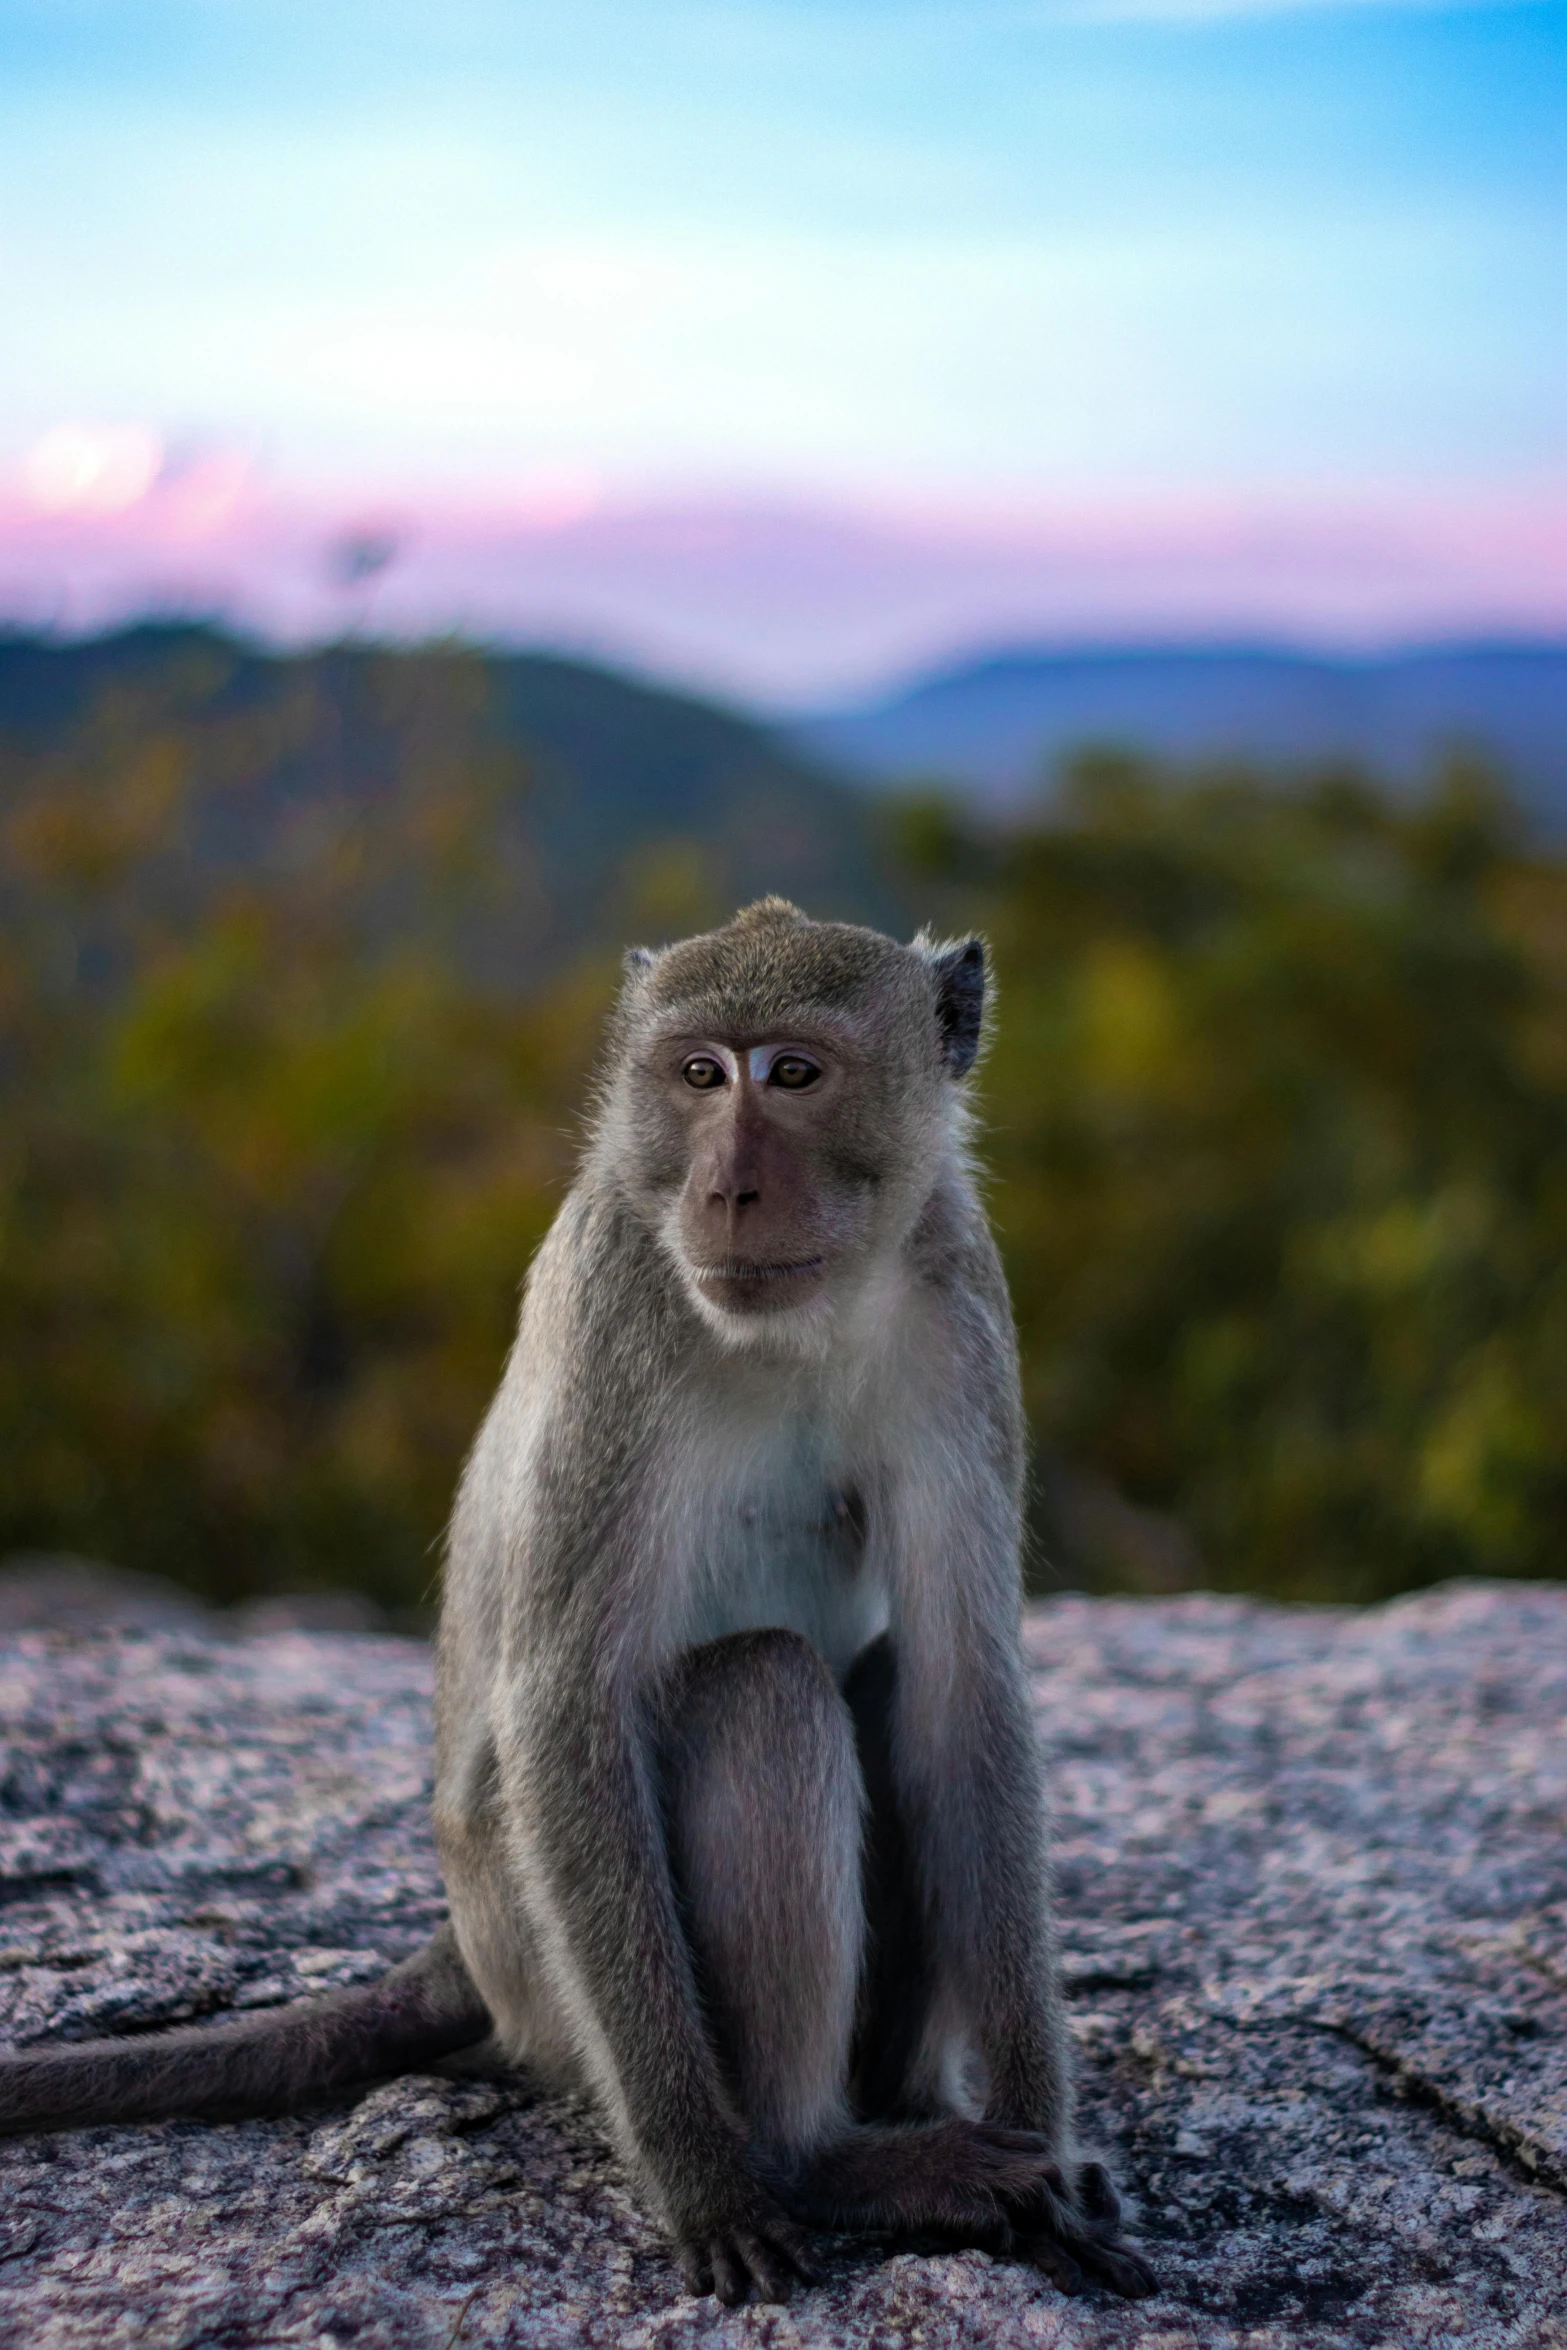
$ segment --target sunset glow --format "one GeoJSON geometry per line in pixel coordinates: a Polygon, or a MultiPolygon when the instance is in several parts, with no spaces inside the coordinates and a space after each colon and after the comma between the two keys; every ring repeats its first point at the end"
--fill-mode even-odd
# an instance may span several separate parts
{"type": "Polygon", "coordinates": [[[162,462],[162,448],[154,435],[136,427],[100,427],[64,423],[45,433],[25,455],[20,473],[26,497],[43,513],[116,514],[144,499],[156,478],[162,462]]]}
{"type": "Polygon", "coordinates": [[[1567,6],[1508,0],[1485,6],[1012,5],[1004,0],[678,0],[657,12],[592,0],[564,15],[533,0],[436,13],[402,0],[306,12],[283,0],[81,0],[70,12],[23,8],[0,25],[0,313],[17,322],[0,388],[0,603],[12,620],[79,628],[143,608],[215,611],[262,630],[469,628],[567,641],[741,689],[796,695],[997,636],[1263,631],[1359,639],[1566,625],[1559,546],[1567,488],[1567,6]],[[333,585],[330,546],[366,523],[396,528],[400,552],[367,591],[333,585]]]}

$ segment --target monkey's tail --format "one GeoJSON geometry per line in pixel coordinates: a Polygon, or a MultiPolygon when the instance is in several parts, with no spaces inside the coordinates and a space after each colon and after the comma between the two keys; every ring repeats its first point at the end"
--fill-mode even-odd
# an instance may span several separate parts
{"type": "Polygon", "coordinates": [[[422,1951],[377,1981],[214,2024],[91,2042],[47,2046],[0,2055],[0,2133],[156,2119],[197,2112],[242,2115],[284,2111],[311,2094],[418,2068],[487,2037],[492,2019],[464,1967],[449,1925],[422,1951]]]}

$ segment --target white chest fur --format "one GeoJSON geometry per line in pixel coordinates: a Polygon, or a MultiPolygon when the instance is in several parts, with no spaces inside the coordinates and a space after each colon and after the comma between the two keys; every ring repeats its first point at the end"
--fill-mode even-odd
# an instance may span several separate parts
{"type": "Polygon", "coordinates": [[[679,1644],[692,1647],[734,1632],[778,1626],[796,1631],[816,1646],[841,1681],[857,1653],[888,1623],[887,1594],[871,1564],[875,1546],[867,1540],[871,1498],[839,1442],[831,1440],[821,1419],[806,1404],[764,1420],[742,1409],[720,1412],[690,1444],[684,1466],[691,1482],[670,1534],[684,1549],[679,1579],[685,1593],[679,1644]]]}

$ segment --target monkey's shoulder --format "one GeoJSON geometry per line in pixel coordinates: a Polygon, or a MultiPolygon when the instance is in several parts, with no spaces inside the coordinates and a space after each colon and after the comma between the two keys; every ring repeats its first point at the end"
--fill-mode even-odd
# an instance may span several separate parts
{"type": "Polygon", "coordinates": [[[1015,1353],[1015,1329],[1006,1278],[992,1229],[975,1185],[965,1172],[934,1187],[908,1239],[904,1256],[912,1308],[959,1345],[976,1338],[988,1353],[1010,1361],[1015,1353]]]}
{"type": "Polygon", "coordinates": [[[557,1416],[576,1422],[612,1411],[623,1424],[628,1412],[657,1410],[673,1363],[687,1348],[691,1318],[669,1264],[642,1219],[609,1189],[581,1179],[564,1201],[530,1268],[508,1377],[517,1385],[546,1388],[558,1405],[557,1416]]]}

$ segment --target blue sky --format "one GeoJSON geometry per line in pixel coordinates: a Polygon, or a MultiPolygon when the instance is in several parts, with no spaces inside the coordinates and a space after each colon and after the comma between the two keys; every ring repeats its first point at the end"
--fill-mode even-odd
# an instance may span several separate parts
{"type": "Polygon", "coordinates": [[[1567,6],[1206,7],[1193,0],[898,0],[554,0],[450,0],[4,0],[0,8],[0,467],[64,420],[141,426],[171,447],[242,447],[281,479],[457,484],[579,473],[611,487],[956,497],[1559,482],[1567,470],[1567,6]]]}

